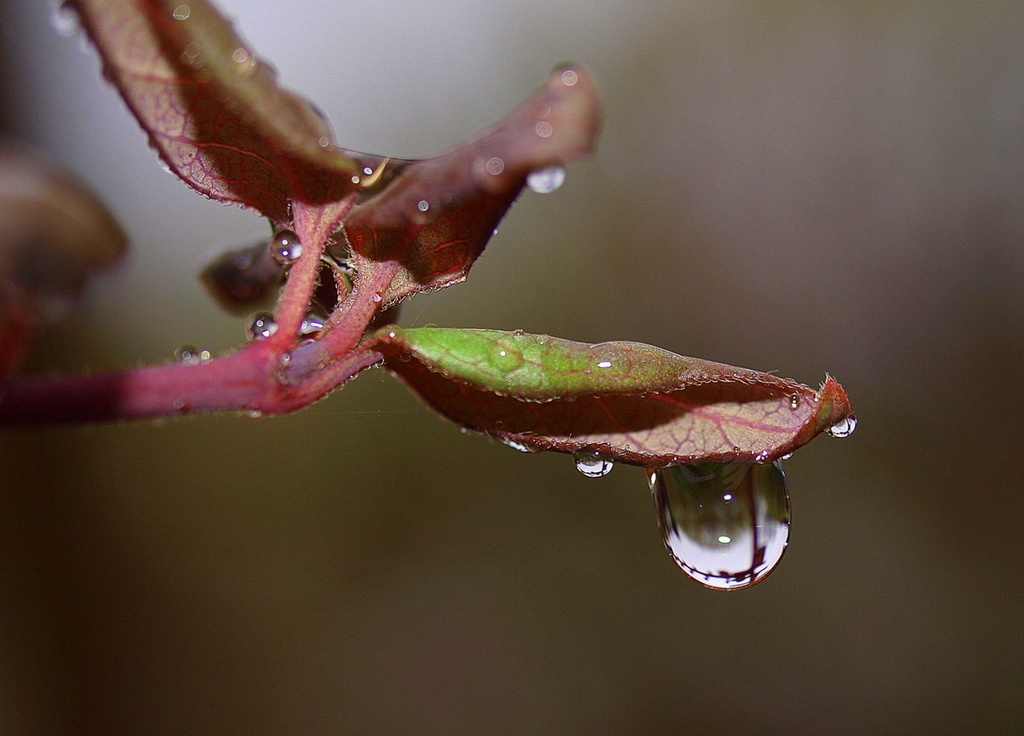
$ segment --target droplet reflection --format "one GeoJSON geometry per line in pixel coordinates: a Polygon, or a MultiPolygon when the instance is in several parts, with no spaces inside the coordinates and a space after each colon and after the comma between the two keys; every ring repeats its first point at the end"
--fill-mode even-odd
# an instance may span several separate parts
{"type": "Polygon", "coordinates": [[[856,417],[850,416],[839,421],[827,430],[828,434],[836,438],[844,438],[853,433],[857,425],[856,417]]]}
{"type": "Polygon", "coordinates": [[[613,461],[597,449],[584,449],[573,454],[573,458],[575,462],[577,470],[587,477],[601,477],[608,474],[614,466],[613,461]]]}
{"type": "Polygon", "coordinates": [[[776,567],[788,543],[790,520],[790,507],[785,476],[780,462],[766,464],[735,461],[726,463],[706,463],[676,466],[652,471],[650,475],[660,525],[666,547],[682,570],[690,577],[707,587],[726,590],[744,588],[759,582],[776,567]]]}
{"type": "Polygon", "coordinates": [[[298,235],[293,231],[284,229],[277,231],[269,243],[269,249],[272,257],[279,265],[286,266],[290,265],[300,257],[302,252],[302,246],[298,235]]]}
{"type": "Polygon", "coordinates": [[[560,165],[554,165],[545,168],[532,171],[527,177],[526,183],[529,188],[536,193],[545,194],[553,192],[562,186],[566,178],[566,171],[564,167],[560,165]]]}

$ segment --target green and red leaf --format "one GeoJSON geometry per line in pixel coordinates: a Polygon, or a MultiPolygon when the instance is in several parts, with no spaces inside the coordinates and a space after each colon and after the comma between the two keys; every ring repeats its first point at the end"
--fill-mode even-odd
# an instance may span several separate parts
{"type": "Polygon", "coordinates": [[[316,205],[340,200],[357,188],[352,178],[360,164],[336,146],[329,125],[307,101],[277,85],[273,69],[261,60],[207,0],[67,0],[67,5],[76,10],[102,58],[105,74],[116,86],[166,164],[188,184],[212,199],[246,205],[277,222],[287,222],[291,200],[316,205]]]}
{"type": "Polygon", "coordinates": [[[829,376],[819,391],[774,375],[678,355],[643,344],[628,342],[590,344],[516,332],[430,328],[405,330],[392,328],[380,338],[389,367],[434,409],[456,423],[526,449],[567,452],[596,451],[616,461],[645,466],[662,466],[710,460],[744,459],[771,460],[789,453],[853,414],[843,388],[829,376]]]}

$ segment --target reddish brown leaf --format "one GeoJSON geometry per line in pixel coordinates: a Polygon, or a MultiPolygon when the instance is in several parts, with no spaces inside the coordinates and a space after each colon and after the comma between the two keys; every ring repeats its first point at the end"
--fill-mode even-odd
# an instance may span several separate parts
{"type": "Polygon", "coordinates": [[[103,60],[105,74],[117,87],[165,162],[186,182],[210,198],[250,206],[278,222],[287,222],[289,200],[320,204],[339,200],[357,187],[352,180],[358,163],[336,146],[329,126],[307,101],[277,86],[273,69],[260,59],[206,0],[66,0],[76,10],[103,60]]]}
{"type": "Polygon", "coordinates": [[[358,271],[371,271],[376,264],[394,262],[401,267],[382,299],[387,304],[417,292],[439,288],[462,280],[487,243],[497,224],[522,189],[529,173],[571,161],[590,152],[599,130],[600,111],[594,83],[587,71],[571,65],[554,70],[546,85],[494,126],[473,139],[437,157],[411,162],[385,162],[383,170],[367,168],[373,178],[383,175],[394,177],[378,193],[357,205],[344,221],[343,239],[353,251],[358,271]]]}
{"type": "Polygon", "coordinates": [[[829,377],[820,391],[773,375],[677,355],[635,343],[585,344],[551,338],[502,332],[453,330],[448,351],[436,349],[439,330],[430,330],[424,341],[416,330],[392,330],[383,339],[389,367],[437,411],[461,426],[486,433],[520,448],[566,452],[596,450],[613,459],[635,465],[654,466],[743,458],[765,461],[790,453],[853,413],[842,387],[829,377]],[[469,332],[484,332],[502,361],[514,368],[496,371],[486,365],[490,358],[483,352],[478,335],[471,335],[468,350],[465,339],[469,332]]]}
{"type": "Polygon", "coordinates": [[[0,376],[16,361],[34,324],[47,319],[61,316],[83,289],[90,273],[111,263],[122,255],[127,246],[126,236],[114,218],[95,195],[65,174],[7,145],[0,145],[0,376]]]}

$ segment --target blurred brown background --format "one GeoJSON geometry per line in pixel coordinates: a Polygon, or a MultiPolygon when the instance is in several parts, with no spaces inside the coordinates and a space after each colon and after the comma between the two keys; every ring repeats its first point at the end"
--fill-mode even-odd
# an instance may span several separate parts
{"type": "MultiPolygon", "coordinates": [[[[0,732],[12,734],[1006,734],[1024,728],[1024,482],[1024,4],[1017,2],[649,2],[615,1],[352,3],[329,0],[234,0],[222,4],[287,85],[318,102],[351,148],[423,156],[500,117],[565,57],[589,64],[602,84],[607,122],[597,157],[573,168],[559,193],[523,197],[465,284],[408,303],[404,323],[522,329],[589,341],[629,339],[816,382],[829,370],[845,384],[861,423],[849,440],[819,439],[787,464],[795,518],[791,546],[779,569],[764,584],[740,593],[709,592],[683,577],[662,548],[643,472],[622,466],[600,481],[581,477],[566,456],[524,456],[442,422],[385,375],[368,374],[309,410],[284,418],[206,417],[180,421],[9,433],[0,436],[0,732]]],[[[242,322],[218,313],[193,277],[216,249],[266,231],[255,216],[203,200],[160,169],[142,134],[99,73],[95,57],[52,30],[46,2],[0,1],[1,123],[92,184],[122,220],[135,242],[131,260],[97,284],[79,316],[38,342],[33,369],[99,370],[168,359],[181,343],[224,351],[243,340],[242,322]]]]}

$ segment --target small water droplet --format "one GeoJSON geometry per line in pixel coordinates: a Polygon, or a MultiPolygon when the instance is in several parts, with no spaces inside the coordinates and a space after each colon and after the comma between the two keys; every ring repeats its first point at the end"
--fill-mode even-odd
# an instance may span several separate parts
{"type": "Polygon", "coordinates": [[[530,173],[527,177],[526,183],[529,188],[536,193],[545,194],[553,192],[562,186],[566,178],[566,172],[564,167],[560,165],[555,165],[536,170],[530,173]]]}
{"type": "Polygon", "coordinates": [[[849,416],[839,421],[827,430],[828,434],[836,438],[844,438],[853,433],[857,425],[857,419],[853,416],[849,416]]]}
{"type": "Polygon", "coordinates": [[[326,318],[314,312],[309,312],[305,317],[300,325],[299,334],[303,337],[321,332],[325,328],[326,318]]]}
{"type": "Polygon", "coordinates": [[[429,210],[430,206],[429,202],[425,200],[420,200],[417,205],[417,209],[421,212],[426,212],[429,210]]]}
{"type": "Polygon", "coordinates": [[[186,398],[182,396],[179,396],[174,399],[172,403],[173,407],[176,411],[184,413],[188,410],[188,402],[186,398]]]}
{"type": "Polygon", "coordinates": [[[524,364],[524,357],[521,351],[510,347],[498,349],[489,355],[489,362],[496,370],[506,374],[519,368],[524,364]]]}
{"type": "Polygon", "coordinates": [[[519,452],[532,454],[538,452],[538,449],[524,443],[515,439],[504,437],[498,437],[497,440],[506,446],[519,452]]]}
{"type": "Polygon", "coordinates": [[[268,338],[276,332],[278,328],[276,321],[272,315],[268,313],[259,313],[252,318],[247,328],[247,331],[251,339],[259,340],[268,338]]]}
{"type": "Polygon", "coordinates": [[[782,455],[778,460],[783,461],[788,460],[792,458],[793,454],[792,452],[782,455]]]}
{"type": "Polygon", "coordinates": [[[232,52],[231,59],[235,66],[234,70],[236,74],[245,77],[250,76],[254,74],[257,66],[257,57],[244,47],[238,47],[232,52]]]}
{"type": "Polygon", "coordinates": [[[302,246],[297,234],[290,230],[280,230],[274,235],[269,244],[270,253],[273,258],[279,265],[286,266],[290,265],[300,257],[302,253],[302,246]]]}
{"type": "Polygon", "coordinates": [[[789,405],[791,409],[795,411],[799,408],[800,404],[800,396],[797,394],[793,394],[790,398],[789,405]]]}
{"type": "Polygon", "coordinates": [[[375,303],[380,303],[382,300],[382,294],[379,292],[375,292],[372,297],[372,298],[375,303]]]}
{"type": "Polygon", "coordinates": [[[181,53],[181,59],[183,63],[190,67],[197,68],[203,66],[204,62],[202,59],[202,48],[197,42],[193,41],[188,43],[181,53]]]}
{"type": "Polygon", "coordinates": [[[677,564],[687,575],[707,587],[726,590],[747,587],[760,581],[776,567],[788,544],[790,521],[790,504],[785,477],[780,461],[765,465],[733,460],[726,463],[711,462],[648,470],[664,542],[677,564]]]}
{"type": "Polygon", "coordinates": [[[614,462],[605,455],[600,450],[594,449],[585,449],[574,453],[573,457],[578,471],[588,477],[601,477],[608,474],[614,466],[614,462]]]}
{"type": "Polygon", "coordinates": [[[542,138],[549,138],[553,133],[553,127],[551,123],[547,121],[541,121],[536,124],[535,129],[535,133],[542,138]]]}
{"type": "Polygon", "coordinates": [[[504,170],[504,161],[498,157],[492,157],[487,160],[485,166],[486,173],[496,176],[501,174],[504,170]]]}
{"type": "Polygon", "coordinates": [[[210,350],[202,350],[190,345],[186,345],[179,348],[175,353],[175,358],[181,363],[191,365],[206,363],[213,359],[210,350]]]}
{"type": "Polygon", "coordinates": [[[598,368],[606,369],[612,367],[612,361],[608,360],[603,360],[597,363],[598,368]]]}
{"type": "Polygon", "coordinates": [[[564,85],[571,87],[575,85],[578,80],[578,76],[577,72],[571,69],[566,69],[561,75],[561,80],[564,85]]]}
{"type": "Polygon", "coordinates": [[[261,417],[262,416],[262,412],[260,410],[256,409],[251,409],[249,412],[249,416],[252,418],[256,419],[261,417]]]}
{"type": "Polygon", "coordinates": [[[764,450],[759,453],[755,456],[755,463],[763,463],[767,462],[772,453],[768,450],[764,450]]]}
{"type": "Polygon", "coordinates": [[[174,170],[164,159],[162,155],[158,155],[157,160],[160,167],[164,172],[170,174],[176,178],[178,178],[177,174],[174,170]]]}
{"type": "Polygon", "coordinates": [[[172,16],[174,19],[179,21],[186,20],[190,17],[191,13],[190,7],[186,4],[179,4],[172,12],[172,16]]]}

